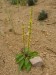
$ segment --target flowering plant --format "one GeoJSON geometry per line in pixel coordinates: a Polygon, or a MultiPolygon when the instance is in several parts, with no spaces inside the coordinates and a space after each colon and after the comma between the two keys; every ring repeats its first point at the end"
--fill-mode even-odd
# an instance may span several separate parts
{"type": "Polygon", "coordinates": [[[34,52],[36,51],[32,52],[30,50],[30,41],[31,35],[32,23],[32,9],[31,7],[30,18],[28,29],[28,40],[27,44],[28,44],[26,48],[25,45],[25,28],[23,23],[22,27],[23,35],[22,33],[24,47],[21,53],[16,55],[16,61],[18,65],[19,63],[19,69],[21,70],[25,68],[27,71],[27,72],[30,71],[30,70],[32,66],[32,65],[29,60],[34,57],[38,55],[38,52],[34,52]]]}

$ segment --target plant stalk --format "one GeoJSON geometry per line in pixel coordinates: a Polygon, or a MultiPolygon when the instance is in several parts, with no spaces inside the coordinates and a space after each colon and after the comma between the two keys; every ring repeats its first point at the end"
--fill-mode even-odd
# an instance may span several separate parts
{"type": "Polygon", "coordinates": [[[25,49],[25,28],[23,23],[22,28],[22,30],[23,34],[22,32],[23,43],[25,49]]]}
{"type": "Polygon", "coordinates": [[[30,19],[28,29],[29,33],[28,40],[28,49],[29,51],[30,47],[31,36],[32,24],[32,9],[31,7],[30,15],[30,19]]]}

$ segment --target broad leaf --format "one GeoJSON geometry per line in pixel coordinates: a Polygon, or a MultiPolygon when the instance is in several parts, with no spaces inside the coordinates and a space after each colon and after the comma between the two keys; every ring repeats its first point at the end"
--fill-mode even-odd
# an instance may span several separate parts
{"type": "Polygon", "coordinates": [[[22,54],[17,54],[16,57],[16,59],[18,59],[24,54],[20,53],[22,54]]]}
{"type": "Polygon", "coordinates": [[[30,59],[31,58],[32,58],[36,56],[38,56],[38,52],[34,52],[36,51],[32,52],[29,52],[30,59]]]}
{"type": "Polygon", "coordinates": [[[16,57],[16,62],[19,63],[20,61],[24,59],[24,55],[22,54],[17,54],[16,57]]]}
{"type": "Polygon", "coordinates": [[[27,58],[25,60],[25,67],[27,71],[30,71],[31,67],[31,64],[27,58]]]}
{"type": "Polygon", "coordinates": [[[19,70],[22,70],[24,66],[24,59],[20,61],[19,66],[19,70]]]}

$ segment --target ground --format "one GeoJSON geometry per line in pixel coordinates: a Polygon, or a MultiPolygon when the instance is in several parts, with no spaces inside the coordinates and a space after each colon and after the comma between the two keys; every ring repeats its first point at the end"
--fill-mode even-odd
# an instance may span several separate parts
{"type": "Polygon", "coordinates": [[[38,0],[37,4],[34,6],[33,7],[33,22],[32,29],[31,50],[34,51],[38,51],[43,60],[44,64],[44,66],[40,67],[32,67],[31,71],[28,73],[25,71],[18,71],[18,65],[16,64],[15,59],[16,54],[20,52],[23,46],[22,37],[22,23],[24,23],[26,27],[27,27],[27,26],[29,23],[29,16],[30,8],[32,7],[24,6],[17,6],[11,5],[8,1],[4,0],[0,0],[0,75],[56,75],[56,0],[38,0]],[[40,22],[38,21],[37,18],[40,11],[44,9],[48,14],[48,19],[44,20],[46,21],[40,22]]]}

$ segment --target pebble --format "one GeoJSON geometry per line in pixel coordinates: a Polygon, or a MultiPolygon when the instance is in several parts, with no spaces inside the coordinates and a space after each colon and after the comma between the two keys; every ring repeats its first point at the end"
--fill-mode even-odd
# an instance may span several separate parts
{"type": "Polygon", "coordinates": [[[36,56],[38,57],[31,58],[30,61],[33,66],[39,66],[39,67],[43,65],[43,61],[41,57],[40,56],[36,56]]]}

